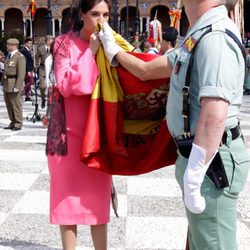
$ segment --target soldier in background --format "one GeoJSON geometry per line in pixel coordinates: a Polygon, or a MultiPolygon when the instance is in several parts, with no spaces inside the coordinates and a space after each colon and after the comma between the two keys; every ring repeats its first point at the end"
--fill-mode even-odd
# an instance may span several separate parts
{"type": "Polygon", "coordinates": [[[21,96],[23,89],[23,85],[25,77],[26,67],[26,61],[24,55],[18,51],[19,42],[16,38],[11,38],[7,40],[7,47],[8,55],[4,65],[4,70],[2,80],[3,85],[4,97],[9,118],[11,122],[8,127],[4,127],[4,129],[10,129],[13,131],[17,131],[22,129],[23,122],[22,105],[22,101],[21,96]]]}
{"type": "Polygon", "coordinates": [[[175,46],[176,46],[176,42],[178,34],[178,31],[173,27],[167,27],[167,29],[163,32],[162,37],[161,48],[163,52],[167,54],[174,50],[175,46]]]}
{"type": "Polygon", "coordinates": [[[40,82],[39,85],[41,96],[42,101],[41,106],[41,108],[45,108],[45,93],[46,89],[45,76],[46,75],[45,70],[45,62],[46,58],[50,55],[50,48],[51,44],[53,41],[53,37],[49,35],[48,34],[45,38],[45,44],[38,47],[37,52],[35,56],[36,68],[38,69],[38,73],[40,82]]]}

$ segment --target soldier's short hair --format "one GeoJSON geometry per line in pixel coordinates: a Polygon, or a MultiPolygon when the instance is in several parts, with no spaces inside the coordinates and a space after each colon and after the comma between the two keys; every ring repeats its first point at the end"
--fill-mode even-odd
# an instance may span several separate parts
{"type": "Polygon", "coordinates": [[[218,2],[226,6],[228,10],[229,11],[233,10],[238,1],[239,0],[218,0],[218,2]]]}

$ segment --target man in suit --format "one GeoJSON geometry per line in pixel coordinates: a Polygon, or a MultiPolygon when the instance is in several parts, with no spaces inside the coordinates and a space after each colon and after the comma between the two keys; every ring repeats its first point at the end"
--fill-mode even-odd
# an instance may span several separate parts
{"type": "Polygon", "coordinates": [[[23,90],[23,84],[25,76],[26,62],[25,57],[18,50],[19,41],[15,38],[11,38],[7,40],[7,48],[8,54],[7,58],[5,62],[3,75],[2,79],[4,95],[4,98],[11,123],[3,129],[10,129],[13,131],[17,131],[22,129],[23,119],[21,94],[23,90]]]}
{"type": "Polygon", "coordinates": [[[32,55],[32,49],[33,43],[31,38],[26,38],[25,40],[25,44],[21,50],[20,52],[23,54],[26,59],[26,68],[25,85],[24,89],[25,93],[25,101],[31,101],[30,94],[30,89],[32,84],[34,84],[33,72],[34,62],[32,55]]]}
{"type": "Polygon", "coordinates": [[[41,95],[42,102],[41,104],[41,108],[45,108],[45,93],[46,89],[45,76],[45,62],[46,58],[50,55],[50,47],[53,40],[53,37],[49,35],[48,34],[45,38],[45,44],[38,47],[36,55],[35,54],[36,68],[38,69],[38,73],[40,82],[39,86],[41,95]]]}

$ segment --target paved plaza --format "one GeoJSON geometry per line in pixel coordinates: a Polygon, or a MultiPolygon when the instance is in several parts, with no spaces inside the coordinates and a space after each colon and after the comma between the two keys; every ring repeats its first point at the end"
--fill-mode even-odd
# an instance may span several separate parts
{"type": "MultiPolygon", "coordinates": [[[[49,224],[49,177],[45,153],[46,130],[40,122],[35,123],[25,120],[23,130],[15,132],[3,130],[3,127],[9,124],[3,96],[0,96],[0,250],[52,250],[61,249],[59,230],[57,226],[49,224]]],[[[180,190],[174,177],[174,165],[142,176],[127,177],[115,176],[114,180],[118,193],[120,219],[116,218],[111,209],[111,221],[109,225],[109,249],[122,250],[177,250],[184,249],[187,229],[187,224],[180,190]]],[[[239,199],[238,208],[238,234],[239,250],[250,250],[250,177],[239,199]]],[[[242,130],[250,152],[250,97],[246,96],[244,102],[240,116],[242,130]]],[[[78,250],[93,249],[90,238],[89,228],[85,226],[79,226],[78,250]]],[[[24,117],[31,117],[35,107],[29,102],[24,104],[24,117]]]]}

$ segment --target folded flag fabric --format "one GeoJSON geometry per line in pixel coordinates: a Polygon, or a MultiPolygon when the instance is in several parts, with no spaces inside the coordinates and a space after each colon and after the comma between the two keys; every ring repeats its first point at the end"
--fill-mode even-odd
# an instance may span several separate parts
{"type": "MultiPolygon", "coordinates": [[[[111,67],[109,62],[106,57],[102,45],[98,51],[96,58],[99,74],[94,90],[91,97],[89,112],[82,145],[81,156],[82,161],[88,166],[114,175],[134,175],[146,173],[173,164],[176,159],[176,148],[174,143],[167,128],[165,118],[169,79],[164,79],[142,82],[126,70],[120,66],[117,68],[111,67]]],[[[129,52],[134,48],[129,44],[118,34],[114,32],[116,43],[121,46],[124,50],[142,60],[147,61],[155,59],[156,55],[134,53],[129,52]]]]}

